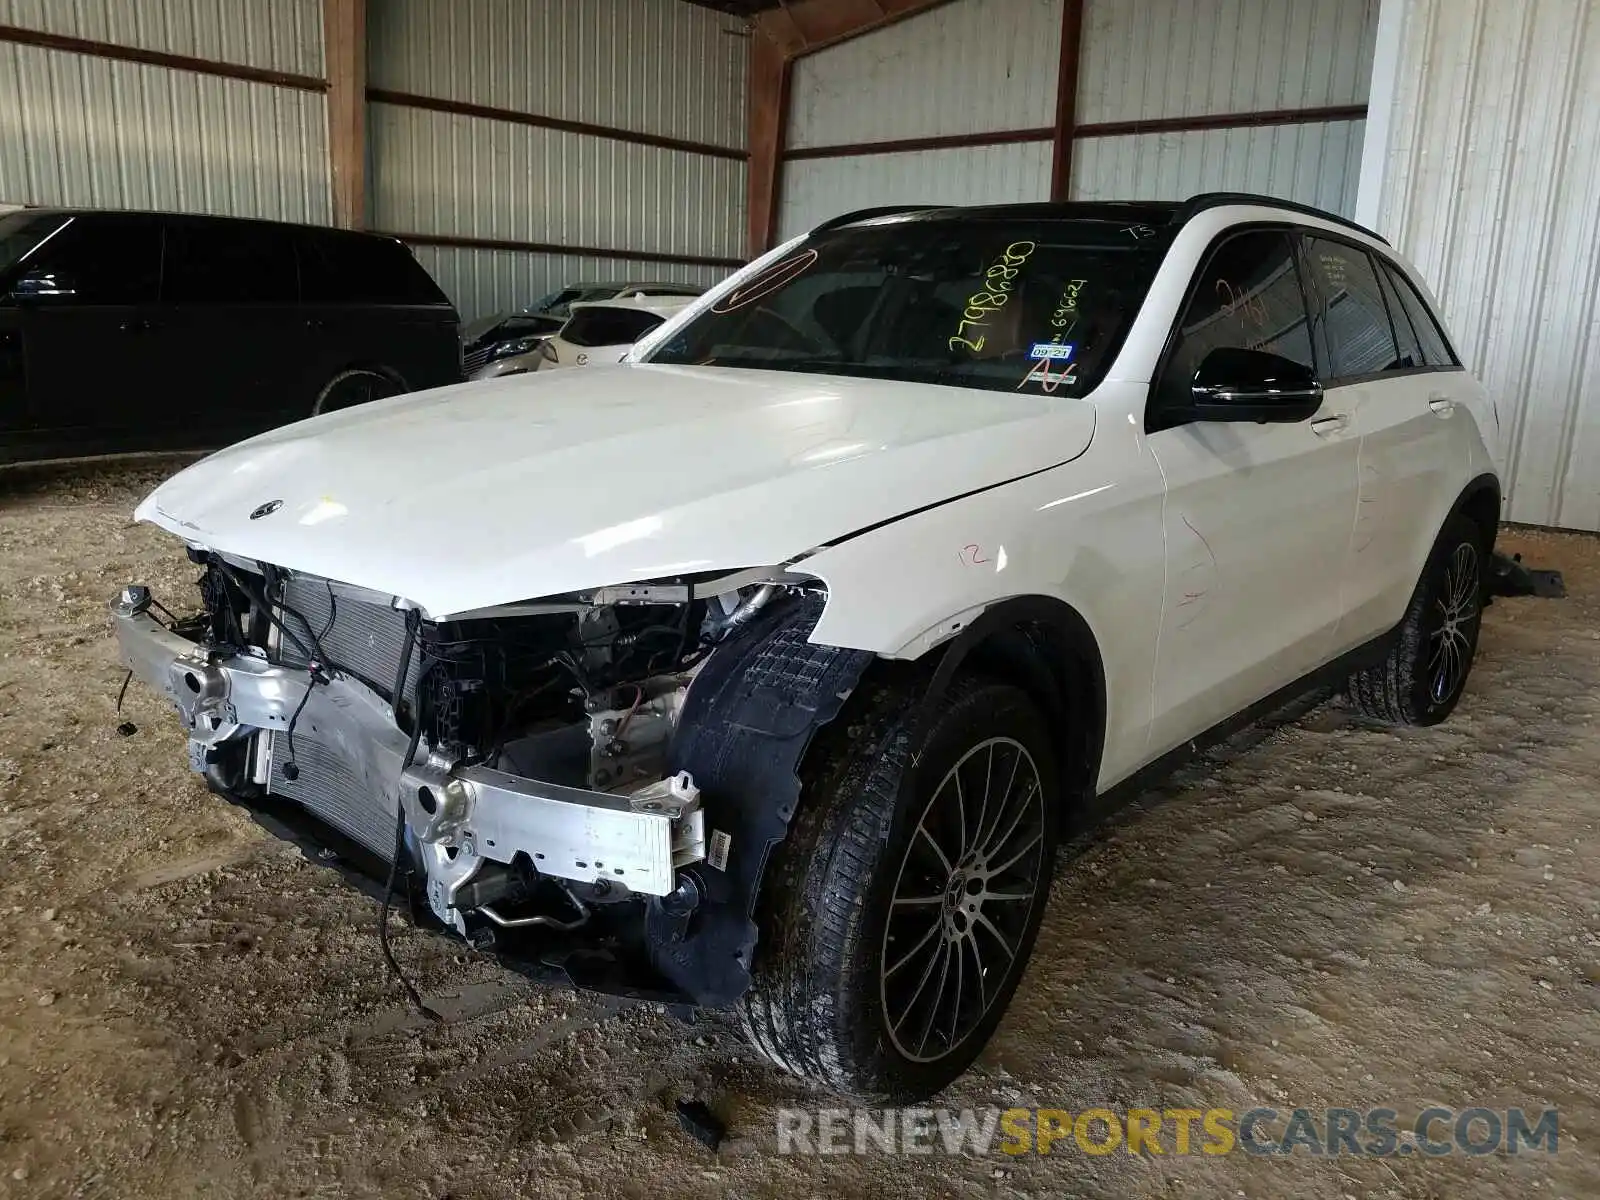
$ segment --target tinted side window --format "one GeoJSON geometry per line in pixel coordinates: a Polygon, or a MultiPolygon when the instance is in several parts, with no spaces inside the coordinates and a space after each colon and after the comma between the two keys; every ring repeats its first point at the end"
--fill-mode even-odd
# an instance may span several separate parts
{"type": "Polygon", "coordinates": [[[662,323],[662,317],[646,312],[632,312],[616,308],[597,307],[577,310],[560,333],[563,340],[578,346],[602,346],[631,344],[662,323]]]}
{"type": "Polygon", "coordinates": [[[1291,238],[1281,231],[1255,231],[1235,235],[1214,249],[1199,275],[1179,324],[1157,393],[1159,407],[1183,408],[1190,403],[1193,377],[1208,352],[1221,347],[1251,349],[1276,354],[1314,369],[1315,364],[1305,300],[1291,238]]]}
{"type": "Polygon", "coordinates": [[[392,239],[309,229],[300,231],[298,236],[303,294],[307,303],[347,304],[444,305],[449,301],[404,245],[392,239]]]}
{"type": "Polygon", "coordinates": [[[0,273],[18,261],[21,257],[34,249],[50,235],[57,231],[69,218],[64,215],[38,215],[24,211],[0,215],[0,273]]]}
{"type": "Polygon", "coordinates": [[[76,216],[33,253],[21,266],[16,289],[34,296],[51,298],[53,302],[81,305],[135,305],[152,303],[157,299],[161,267],[161,228],[157,221],[135,215],[76,216]]]}
{"type": "Polygon", "coordinates": [[[296,267],[288,231],[282,226],[243,221],[169,219],[167,225],[165,263],[161,293],[163,302],[185,304],[264,304],[295,303],[299,297],[296,267]]]}
{"type": "Polygon", "coordinates": [[[1401,272],[1385,264],[1385,271],[1394,293],[1398,298],[1416,334],[1426,366],[1457,366],[1459,362],[1451,350],[1437,322],[1409,280],[1401,272]]]}
{"type": "Polygon", "coordinates": [[[1342,243],[1307,236],[1306,243],[1316,286],[1320,291],[1326,311],[1326,333],[1331,363],[1330,378],[1337,379],[1399,369],[1400,353],[1373,265],[1366,252],[1342,243]]]}
{"type": "Polygon", "coordinates": [[[1410,369],[1421,368],[1428,365],[1416,335],[1412,321],[1403,307],[1392,277],[1380,266],[1379,279],[1399,350],[1398,367],[1410,369]]]}

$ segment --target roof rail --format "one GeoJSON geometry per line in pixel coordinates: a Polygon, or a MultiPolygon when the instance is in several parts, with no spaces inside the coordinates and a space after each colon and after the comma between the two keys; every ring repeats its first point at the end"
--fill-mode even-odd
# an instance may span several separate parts
{"type": "Polygon", "coordinates": [[[1185,204],[1180,220],[1186,220],[1204,210],[1235,204],[1252,204],[1289,210],[1322,219],[1351,229],[1373,238],[1386,245],[1391,245],[1381,234],[1341,215],[1309,205],[1259,194],[1242,192],[1212,192],[1193,195],[1185,204]]]}
{"type": "Polygon", "coordinates": [[[936,211],[952,207],[947,205],[927,204],[919,205],[900,205],[875,207],[857,210],[833,217],[812,228],[810,232],[815,234],[876,218],[913,213],[936,211]]]}
{"type": "MultiPolygon", "coordinates": [[[[1178,203],[1154,201],[1084,202],[1041,202],[1006,205],[970,206],[973,212],[996,212],[1012,210],[1020,217],[1029,209],[1042,216],[1054,209],[1064,214],[1074,210],[1084,212],[1097,207],[1107,209],[1144,207],[1153,210],[1171,205],[1172,226],[1180,226],[1199,213],[1217,207],[1246,204],[1277,208],[1315,217],[1357,231],[1386,245],[1391,244],[1379,233],[1338,214],[1309,205],[1261,194],[1244,192],[1210,192],[1198,194],[1178,203]]],[[[817,225],[809,232],[816,234],[878,218],[901,215],[960,211],[963,206],[923,204],[872,207],[839,215],[817,225]]]]}

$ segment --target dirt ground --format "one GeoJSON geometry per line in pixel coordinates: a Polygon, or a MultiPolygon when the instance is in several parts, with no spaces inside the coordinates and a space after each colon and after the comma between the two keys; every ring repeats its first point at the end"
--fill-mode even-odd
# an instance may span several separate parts
{"type": "Polygon", "coordinates": [[[396,925],[396,952],[449,1022],[431,1028],[409,1015],[379,962],[373,903],[206,793],[187,771],[179,728],[147,690],[133,686],[121,717],[105,603],[123,581],[144,581],[170,601],[192,599],[192,569],[169,538],[130,520],[133,505],[167,466],[0,475],[0,1197],[377,1196],[415,1198],[987,1195],[1421,1197],[1600,1195],[1600,730],[1600,541],[1513,531],[1501,543],[1566,572],[1570,599],[1498,601],[1490,611],[1469,692],[1455,718],[1436,730],[1395,732],[1361,725],[1336,702],[1195,765],[1124,812],[1063,862],[1034,960],[1001,1033],[943,1104],[1225,1108],[1323,1106],[1560,1108],[1560,1153],[1384,1159],[1052,1155],[1048,1157],[777,1156],[776,1108],[828,1104],[759,1062],[721,1017],[687,1025],[662,1012],[535,988],[435,938],[396,925]],[[670,1109],[677,1096],[700,1096],[730,1125],[717,1154],[686,1137],[670,1109]]]}

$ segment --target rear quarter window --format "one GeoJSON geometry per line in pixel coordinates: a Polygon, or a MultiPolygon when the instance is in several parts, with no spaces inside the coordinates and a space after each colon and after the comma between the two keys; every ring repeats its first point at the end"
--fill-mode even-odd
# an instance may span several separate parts
{"type": "Polygon", "coordinates": [[[1391,286],[1415,333],[1426,365],[1433,367],[1460,366],[1459,360],[1450,345],[1438,321],[1404,272],[1391,263],[1383,262],[1383,266],[1391,286]]]}
{"type": "Polygon", "coordinates": [[[637,312],[614,308],[589,308],[577,310],[561,331],[561,338],[572,345],[587,347],[632,344],[662,323],[663,318],[653,313],[637,312]]]}
{"type": "Polygon", "coordinates": [[[302,230],[298,239],[302,298],[305,303],[449,306],[448,299],[403,243],[390,239],[326,230],[302,230]]]}

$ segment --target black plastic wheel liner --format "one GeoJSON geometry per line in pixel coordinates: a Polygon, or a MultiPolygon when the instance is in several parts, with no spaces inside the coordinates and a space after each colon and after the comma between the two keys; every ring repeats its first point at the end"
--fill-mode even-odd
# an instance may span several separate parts
{"type": "Polygon", "coordinates": [[[670,752],[671,769],[690,771],[701,792],[708,843],[718,832],[729,838],[725,870],[700,862],[687,869],[699,893],[699,904],[685,914],[654,898],[647,909],[646,936],[652,958],[661,974],[705,1007],[731,1006],[749,987],[758,929],[753,916],[770,851],[783,839],[800,800],[799,766],[816,731],[836,717],[875,655],[870,652],[809,644],[808,639],[823,611],[823,597],[809,596],[761,615],[711,655],[691,688],[670,752]]]}

